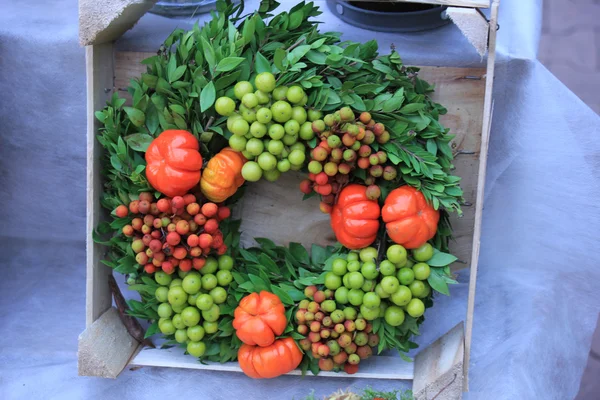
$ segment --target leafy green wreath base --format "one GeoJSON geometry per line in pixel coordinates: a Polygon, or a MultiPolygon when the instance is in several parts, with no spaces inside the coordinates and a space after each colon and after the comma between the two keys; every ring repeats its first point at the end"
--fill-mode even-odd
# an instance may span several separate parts
{"type": "MultiPolygon", "coordinates": [[[[272,15],[279,4],[272,0],[263,0],[257,12],[243,15],[244,4],[233,5],[230,0],[217,2],[218,13],[201,29],[197,24],[188,32],[178,29],[167,38],[156,55],[142,61],[149,69],[138,79],[132,80],[128,89],[134,103],[129,108],[116,92],[104,109],[96,112],[96,117],[103,125],[96,139],[105,148],[103,173],[105,181],[102,205],[109,210],[135,199],[140,192],[153,191],[144,175],[145,163],[143,154],[149,144],[163,129],[187,129],[200,139],[203,158],[208,160],[225,146],[230,135],[225,126],[226,118],[219,117],[213,109],[216,97],[230,93],[236,82],[250,79],[253,73],[268,71],[276,73],[278,85],[300,84],[310,95],[307,106],[327,112],[347,105],[359,112],[367,111],[384,124],[391,135],[391,141],[381,146],[398,170],[398,180],[380,183],[383,200],[392,188],[405,184],[416,187],[441,214],[437,234],[431,242],[436,249],[434,257],[429,263],[433,272],[428,280],[434,291],[449,295],[448,284],[455,283],[448,265],[457,259],[446,252],[452,232],[448,217],[450,212],[461,213],[462,191],[459,186],[460,178],[451,175],[453,155],[449,143],[453,138],[437,119],[447,111],[428,97],[434,88],[418,77],[418,68],[405,66],[393,48],[390,55],[380,57],[375,40],[365,43],[341,42],[339,32],[320,33],[311,18],[321,13],[312,3],[301,2],[288,12],[272,15]]],[[[246,249],[240,247],[240,220],[224,220],[220,226],[230,253],[237,261],[227,300],[222,306],[218,332],[206,338],[207,351],[200,361],[235,361],[241,343],[232,330],[233,311],[242,297],[254,291],[267,290],[279,296],[287,308],[288,326],[283,335],[299,339],[304,337],[296,332],[292,317],[299,301],[305,298],[302,290],[305,286],[322,284],[334,257],[343,257],[347,250],[338,245],[325,247],[312,245],[310,253],[298,242],[282,247],[265,238],[256,238],[257,246],[246,249]]],[[[103,262],[118,272],[128,275],[129,288],[140,293],[141,301],[129,300],[130,314],[138,318],[153,321],[146,333],[146,338],[158,332],[158,303],[154,295],[158,285],[136,262],[128,239],[120,234],[121,228],[130,222],[131,218],[116,218],[112,222],[101,223],[94,235],[96,241],[109,247],[107,258],[103,262]]],[[[408,317],[400,327],[392,327],[381,318],[374,321],[373,328],[380,338],[378,352],[394,348],[406,359],[405,353],[417,346],[411,339],[424,319],[408,317]]],[[[300,366],[318,374],[317,361],[307,354],[300,366]]],[[[243,195],[243,186],[226,204],[234,204],[243,195]]],[[[365,180],[364,170],[356,170],[351,180],[365,180]]],[[[387,245],[383,231],[378,246],[384,252],[387,245]]],[[[433,291],[424,301],[426,308],[433,306],[433,291]]],[[[175,344],[173,337],[168,337],[167,346],[175,344]]],[[[306,143],[312,148],[316,141],[306,143]]]]}

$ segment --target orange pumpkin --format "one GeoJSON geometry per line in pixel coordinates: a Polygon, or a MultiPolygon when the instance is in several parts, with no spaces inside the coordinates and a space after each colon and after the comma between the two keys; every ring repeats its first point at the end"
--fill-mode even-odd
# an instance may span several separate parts
{"type": "Polygon", "coordinates": [[[210,159],[204,171],[200,184],[202,192],[207,199],[217,203],[222,202],[234,194],[240,186],[244,183],[244,179],[241,174],[241,170],[246,160],[241,153],[237,152],[230,148],[225,148],[210,159]]]}
{"type": "Polygon", "coordinates": [[[350,249],[360,249],[369,246],[376,239],[379,227],[380,208],[377,201],[368,199],[366,195],[367,187],[356,184],[352,184],[345,187],[339,194],[337,203],[334,206],[331,213],[331,225],[337,239],[341,244],[350,249]]]}
{"type": "Polygon", "coordinates": [[[262,290],[259,294],[253,293],[243,298],[234,312],[233,328],[236,330],[236,334],[242,342],[249,345],[268,346],[275,342],[275,337],[282,334],[287,325],[287,319],[285,315],[285,308],[278,296],[262,290]]]}
{"type": "Polygon", "coordinates": [[[418,248],[436,235],[439,218],[439,211],[434,210],[432,206],[429,205],[421,192],[410,186],[403,186],[390,192],[385,201],[382,211],[383,220],[386,224],[387,232],[389,236],[394,242],[410,249],[418,248]]]}
{"type": "Polygon", "coordinates": [[[200,153],[198,140],[189,132],[182,130],[166,130],[150,143],[145,155],[146,163],[146,176],[151,186],[158,191],[170,197],[185,195],[190,189],[197,185],[201,178],[202,158],[200,153]]]}
{"type": "Polygon", "coordinates": [[[243,344],[238,351],[238,362],[243,372],[248,376],[255,379],[272,378],[282,375],[289,372],[298,367],[303,357],[302,353],[293,339],[288,337],[288,338],[279,339],[267,347],[260,347],[243,344]]]}

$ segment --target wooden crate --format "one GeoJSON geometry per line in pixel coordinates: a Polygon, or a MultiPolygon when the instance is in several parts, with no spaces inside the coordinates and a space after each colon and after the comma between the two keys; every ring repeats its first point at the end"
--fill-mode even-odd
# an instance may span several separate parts
{"type": "MultiPolygon", "coordinates": [[[[452,144],[456,157],[456,175],[461,176],[466,204],[463,217],[452,219],[456,239],[451,245],[451,250],[460,260],[454,269],[470,267],[470,276],[466,322],[458,321],[456,327],[418,354],[414,363],[403,362],[399,357],[376,356],[361,364],[361,371],[352,377],[413,380],[413,389],[417,398],[459,398],[468,387],[467,379],[473,320],[473,311],[481,229],[481,220],[488,145],[492,110],[492,88],[494,72],[496,27],[498,12],[498,0],[491,3],[491,18],[482,34],[489,35],[487,68],[422,67],[420,76],[437,87],[432,99],[448,107],[448,114],[440,119],[456,136],[452,144]]],[[[153,2],[144,0],[129,0],[133,8],[123,10],[92,39],[82,37],[86,50],[88,127],[87,134],[87,271],[86,330],[80,335],[79,356],[79,374],[115,378],[126,365],[169,367],[231,371],[241,371],[236,363],[203,365],[176,348],[165,350],[143,348],[129,336],[112,304],[108,278],[112,271],[101,263],[105,249],[92,241],[92,231],[105,216],[99,203],[101,191],[100,164],[101,146],[94,140],[99,126],[93,112],[101,109],[114,91],[127,86],[130,79],[139,76],[146,68],[138,62],[153,54],[137,52],[116,52],[112,42],[135,23],[153,2]]],[[[328,216],[319,213],[316,199],[302,200],[297,194],[297,185],[301,178],[299,174],[287,173],[277,183],[261,182],[250,185],[237,211],[243,218],[242,243],[249,244],[254,236],[270,236],[280,243],[294,241],[309,245],[314,242],[322,245],[334,243],[335,239],[330,229],[328,216]],[[285,221],[295,221],[287,226],[285,221]]],[[[488,7],[486,0],[430,0],[422,2],[471,7],[488,7]]],[[[80,21],[85,21],[85,14],[90,12],[85,2],[80,2],[80,21]]],[[[321,372],[318,376],[345,377],[345,373],[321,372]]]]}

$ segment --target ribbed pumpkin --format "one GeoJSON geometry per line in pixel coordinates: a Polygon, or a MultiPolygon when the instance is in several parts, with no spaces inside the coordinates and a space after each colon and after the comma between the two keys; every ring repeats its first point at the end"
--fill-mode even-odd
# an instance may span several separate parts
{"type": "Polygon", "coordinates": [[[241,153],[235,151],[229,147],[222,150],[212,158],[210,159],[203,172],[200,184],[202,192],[207,199],[217,203],[222,202],[234,194],[237,190],[244,182],[244,180],[241,174],[241,170],[246,160],[241,153]]]}
{"type": "Polygon", "coordinates": [[[234,312],[234,319],[232,324],[238,338],[244,343],[249,345],[268,346],[275,342],[275,337],[282,334],[287,325],[287,319],[285,315],[285,308],[278,296],[272,293],[265,291],[259,293],[252,293],[243,298],[234,312]]]}
{"type": "Polygon", "coordinates": [[[376,238],[380,224],[379,220],[380,216],[380,208],[377,201],[368,199],[366,195],[366,187],[358,184],[352,184],[345,187],[339,194],[337,203],[334,206],[331,213],[331,225],[337,239],[341,244],[350,249],[360,249],[369,246],[376,238]]]}
{"type": "Polygon", "coordinates": [[[293,339],[289,337],[285,338],[279,339],[267,347],[254,346],[243,344],[238,351],[238,362],[243,372],[248,376],[255,379],[270,378],[274,378],[289,372],[298,367],[302,359],[302,353],[293,339]]]}
{"type": "Polygon", "coordinates": [[[436,234],[439,217],[439,212],[429,205],[421,192],[410,186],[403,186],[390,192],[386,198],[382,211],[383,220],[386,224],[387,232],[389,236],[394,242],[403,246],[409,249],[414,249],[419,247],[424,244],[436,234]]]}

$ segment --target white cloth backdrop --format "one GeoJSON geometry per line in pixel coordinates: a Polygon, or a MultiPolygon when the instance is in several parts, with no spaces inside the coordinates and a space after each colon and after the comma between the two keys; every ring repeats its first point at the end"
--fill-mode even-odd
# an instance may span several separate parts
{"type": "MultiPolygon", "coordinates": [[[[312,391],[321,396],[341,388],[370,386],[382,389],[406,387],[406,382],[308,377],[284,377],[267,381],[254,381],[240,374],[152,368],[124,372],[117,380],[78,377],[76,361],[77,335],[84,329],[85,285],[85,128],[86,116],[84,50],[77,45],[77,4],[76,0],[0,1],[0,260],[0,399],[133,399],[170,397],[208,399],[243,398],[302,399],[312,391]]],[[[495,107],[489,158],[471,365],[471,390],[466,399],[570,399],[576,394],[600,307],[600,244],[598,239],[600,180],[600,118],[535,60],[540,29],[541,1],[504,0],[501,9],[496,80],[494,89],[495,107]]],[[[346,31],[346,38],[358,40],[379,38],[383,50],[393,41],[407,64],[472,66],[481,64],[478,56],[452,24],[427,34],[382,35],[350,27],[336,19],[324,8],[325,29],[346,31]]],[[[461,273],[459,286],[452,289],[454,297],[440,299],[428,314],[419,342],[426,346],[464,317],[467,273],[461,273]]],[[[154,50],[175,26],[189,27],[189,21],[175,21],[148,15],[118,42],[119,49],[154,50]]]]}

